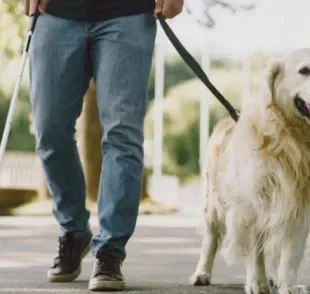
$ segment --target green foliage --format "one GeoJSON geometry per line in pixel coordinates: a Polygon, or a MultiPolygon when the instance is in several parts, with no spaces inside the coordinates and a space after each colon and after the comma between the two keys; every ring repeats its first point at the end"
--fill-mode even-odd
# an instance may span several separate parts
{"type": "MultiPolygon", "coordinates": [[[[194,73],[192,72],[190,68],[186,66],[182,60],[178,60],[178,62],[169,62],[169,60],[166,60],[165,67],[165,76],[164,93],[167,93],[167,90],[172,86],[184,81],[192,79],[195,77],[194,73]]],[[[154,64],[153,64],[150,75],[149,90],[148,88],[149,101],[153,101],[155,94],[155,69],[154,64]]]]}
{"type": "Polygon", "coordinates": [[[23,13],[22,0],[0,0],[0,29],[0,55],[5,55],[11,59],[16,57],[18,53],[22,51],[23,40],[25,35],[27,18],[23,13]]]}
{"type": "MultiPolygon", "coordinates": [[[[29,124],[30,104],[27,98],[27,91],[24,89],[22,89],[20,95],[20,99],[17,104],[16,110],[14,114],[14,118],[7,146],[7,150],[14,151],[34,151],[35,147],[35,141],[33,136],[29,132],[29,124]]],[[[4,94],[0,92],[0,139],[2,136],[10,104],[10,101],[6,99],[4,94]]]]}
{"type": "MultiPolygon", "coordinates": [[[[13,90],[12,87],[16,82],[20,59],[23,48],[23,44],[26,36],[27,24],[28,20],[23,11],[23,1],[19,0],[2,0],[0,4],[0,75],[0,135],[2,138],[2,135],[9,108],[11,95],[13,90]]],[[[8,150],[21,151],[33,151],[35,145],[33,136],[29,132],[29,116],[30,112],[29,93],[28,87],[23,86],[19,94],[18,100],[14,114],[14,118],[7,147],[8,150]]]]}

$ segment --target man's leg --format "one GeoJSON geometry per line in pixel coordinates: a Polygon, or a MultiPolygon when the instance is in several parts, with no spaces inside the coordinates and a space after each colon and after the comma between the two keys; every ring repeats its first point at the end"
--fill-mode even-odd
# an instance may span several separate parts
{"type": "Polygon", "coordinates": [[[53,265],[48,272],[48,278],[52,281],[69,281],[74,279],[79,275],[81,258],[88,252],[91,235],[88,225],[89,213],[85,207],[85,181],[75,139],[75,123],[81,112],[83,101],[83,97],[89,85],[89,74],[87,74],[87,40],[85,28],[85,24],[55,17],[46,14],[40,16],[33,39],[31,47],[30,62],[31,96],[36,133],[37,149],[53,200],[53,212],[62,230],[62,235],[59,239],[59,253],[53,265]]]}
{"type": "Polygon", "coordinates": [[[94,23],[90,33],[94,74],[96,86],[100,120],[104,131],[102,143],[103,163],[99,195],[99,217],[100,233],[93,239],[92,250],[97,259],[90,284],[90,290],[102,290],[110,288],[121,289],[125,286],[118,266],[126,258],[125,245],[134,232],[138,213],[143,166],[143,157],[144,121],[147,105],[147,89],[156,33],[156,22],[152,14],[142,14],[138,15],[118,18],[103,22],[94,23]]]}

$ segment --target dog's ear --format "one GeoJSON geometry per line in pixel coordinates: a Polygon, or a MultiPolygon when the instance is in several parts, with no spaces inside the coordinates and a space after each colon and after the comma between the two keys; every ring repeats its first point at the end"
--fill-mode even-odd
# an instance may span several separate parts
{"type": "Polygon", "coordinates": [[[281,73],[281,72],[283,65],[283,60],[281,59],[274,59],[269,62],[267,69],[266,77],[267,83],[268,91],[270,95],[271,100],[275,99],[274,98],[275,87],[275,83],[277,78],[281,73]]]}

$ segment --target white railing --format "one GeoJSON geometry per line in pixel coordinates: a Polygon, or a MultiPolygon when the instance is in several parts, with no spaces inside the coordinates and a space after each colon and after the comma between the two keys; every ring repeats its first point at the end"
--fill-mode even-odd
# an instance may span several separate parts
{"type": "Polygon", "coordinates": [[[33,189],[37,189],[40,184],[41,174],[41,170],[39,161],[37,157],[34,153],[14,152],[7,152],[4,156],[3,160],[0,167],[0,188],[10,188],[33,189]]]}

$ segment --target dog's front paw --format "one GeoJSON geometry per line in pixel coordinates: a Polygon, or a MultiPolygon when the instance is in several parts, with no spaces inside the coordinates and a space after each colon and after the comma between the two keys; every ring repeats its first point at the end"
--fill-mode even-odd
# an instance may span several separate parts
{"type": "Polygon", "coordinates": [[[277,286],[274,279],[270,277],[269,280],[269,284],[271,288],[277,287],[277,286]]]}
{"type": "Polygon", "coordinates": [[[196,286],[208,286],[210,285],[211,277],[210,275],[204,272],[200,272],[196,273],[190,277],[190,284],[196,286]]]}
{"type": "Polygon", "coordinates": [[[279,288],[278,293],[279,294],[309,294],[310,292],[307,286],[299,285],[291,287],[283,287],[279,288]]]}
{"type": "Polygon", "coordinates": [[[246,294],[268,294],[272,293],[271,290],[271,288],[268,283],[264,283],[254,282],[253,283],[247,284],[245,288],[245,290],[246,294]]]}

